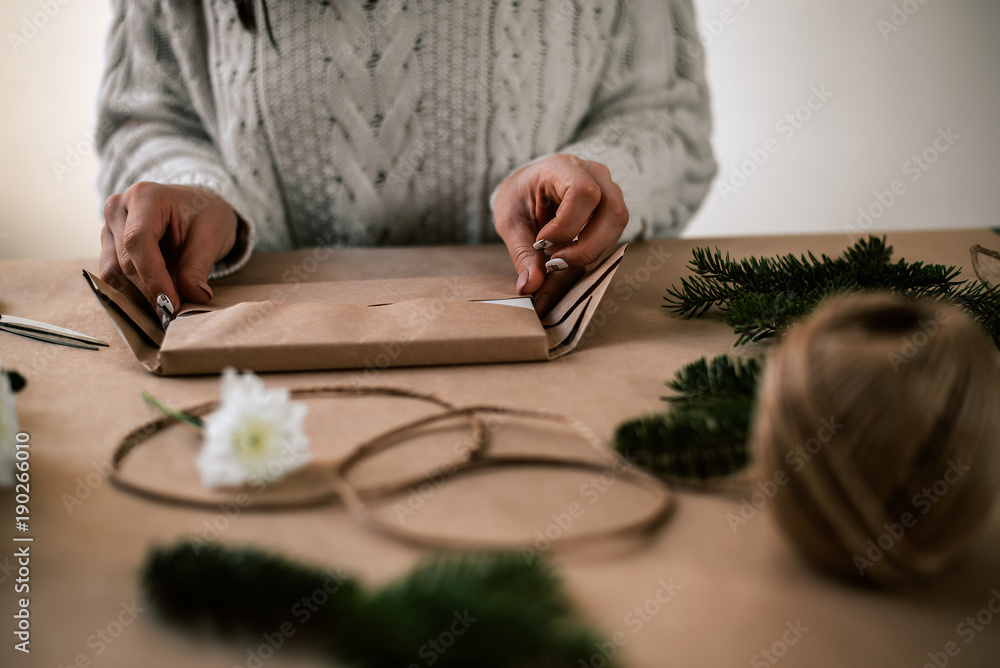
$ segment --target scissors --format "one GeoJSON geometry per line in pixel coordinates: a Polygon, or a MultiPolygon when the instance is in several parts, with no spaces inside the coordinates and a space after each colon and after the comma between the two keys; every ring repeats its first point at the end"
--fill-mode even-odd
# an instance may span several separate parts
{"type": "Polygon", "coordinates": [[[88,350],[96,350],[100,347],[109,347],[108,343],[72,330],[33,320],[0,314],[0,330],[51,343],[88,350]]]}

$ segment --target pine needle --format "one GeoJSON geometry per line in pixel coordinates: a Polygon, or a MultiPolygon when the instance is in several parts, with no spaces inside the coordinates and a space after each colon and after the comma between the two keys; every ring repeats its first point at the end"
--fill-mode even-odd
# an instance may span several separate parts
{"type": "Polygon", "coordinates": [[[870,236],[858,241],[838,259],[823,255],[819,258],[810,253],[796,257],[792,254],[770,258],[751,257],[736,261],[717,249],[695,248],[689,267],[694,275],[682,278],[680,287],[672,286],[667,291],[665,307],[681,317],[700,317],[715,308],[738,337],[735,346],[778,336],[791,322],[808,314],[821,302],[832,295],[876,290],[889,292],[904,298],[940,300],[957,304],[979,323],[1000,348],[1000,286],[989,287],[978,281],[957,280],[961,270],[955,267],[921,262],[890,261],[893,250],[883,238],[870,236]]]}

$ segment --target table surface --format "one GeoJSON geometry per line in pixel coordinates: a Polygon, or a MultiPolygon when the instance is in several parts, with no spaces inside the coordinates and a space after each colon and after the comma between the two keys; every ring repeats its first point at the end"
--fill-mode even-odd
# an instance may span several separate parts
{"type": "MultiPolygon", "coordinates": [[[[149,547],[189,535],[211,536],[211,521],[221,528],[216,541],[227,544],[254,544],[326,567],[340,567],[375,585],[404,574],[426,552],[393,542],[354,522],[341,506],[267,513],[246,511],[230,518],[217,511],[166,505],[132,496],[109,484],[100,473],[122,436],[154,415],[139,395],[144,388],[173,406],[185,407],[218,397],[215,377],[159,378],[145,372],[126,348],[80,275],[96,261],[0,261],[0,312],[62,325],[112,342],[109,350],[81,351],[0,333],[0,357],[6,367],[21,370],[30,384],[17,398],[21,428],[31,436],[30,567],[31,655],[12,649],[14,493],[0,492],[1,665],[36,666],[244,666],[255,643],[191,635],[165,624],[142,602],[136,572],[149,547]]],[[[1000,525],[994,523],[952,570],[922,590],[890,595],[826,580],[800,561],[777,530],[765,508],[734,532],[725,517],[740,510],[740,496],[677,490],[672,517],[648,541],[615,549],[551,555],[574,600],[603,635],[624,641],[618,657],[632,667],[687,666],[922,666],[934,656],[954,667],[1000,665],[1000,616],[970,635],[964,620],[981,612],[1000,588],[1000,525]],[[668,598],[661,582],[676,586],[668,598]]],[[[665,289],[679,280],[695,246],[714,245],[736,257],[810,251],[837,256],[854,240],[845,235],[657,240],[632,246],[579,350],[554,362],[265,375],[267,384],[291,387],[345,383],[389,385],[438,394],[460,405],[487,404],[549,409],[581,420],[606,442],[621,420],[660,409],[664,385],[677,368],[701,356],[733,351],[734,334],[717,318],[678,320],[661,307],[665,289]]],[[[642,499],[623,484],[581,496],[589,475],[521,470],[457,481],[408,500],[411,526],[460,535],[529,537],[549,529],[572,502],[582,503],[587,513],[565,533],[596,527],[636,511],[642,499]]],[[[261,283],[285,280],[335,280],[421,275],[514,274],[501,246],[305,251],[258,257],[230,282],[261,283]]],[[[308,428],[323,457],[343,457],[359,439],[427,410],[405,400],[312,400],[308,428]]],[[[1000,248],[1000,238],[989,230],[889,233],[896,257],[968,267],[970,244],[1000,248]]],[[[146,450],[146,471],[165,479],[190,475],[191,436],[168,433],[146,450]]],[[[269,667],[320,665],[320,657],[280,649],[267,663],[269,667]]],[[[545,447],[535,426],[511,437],[520,447],[545,447]]],[[[597,650],[580,665],[603,665],[597,650]]]]}

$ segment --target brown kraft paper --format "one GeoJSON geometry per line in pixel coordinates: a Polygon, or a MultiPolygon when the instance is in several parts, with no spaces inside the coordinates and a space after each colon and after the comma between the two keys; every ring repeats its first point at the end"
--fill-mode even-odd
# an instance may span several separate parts
{"type": "Polygon", "coordinates": [[[229,366],[261,372],[535,361],[550,360],[570,352],[578,345],[627,248],[624,244],[580,279],[542,320],[533,309],[482,301],[518,298],[510,276],[449,276],[251,285],[228,284],[216,287],[213,300],[208,305],[182,304],[166,332],[149,312],[87,270],[83,274],[121,336],[143,366],[154,374],[165,376],[216,373],[229,366]]]}

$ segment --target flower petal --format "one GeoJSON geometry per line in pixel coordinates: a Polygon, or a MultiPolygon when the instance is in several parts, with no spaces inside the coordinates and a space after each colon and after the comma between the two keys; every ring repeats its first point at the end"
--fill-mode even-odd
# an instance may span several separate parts
{"type": "Polygon", "coordinates": [[[267,482],[274,482],[301,468],[313,458],[308,450],[309,440],[303,428],[308,406],[290,401],[290,393],[284,388],[269,388],[250,371],[239,375],[234,369],[225,369],[222,378],[222,396],[218,410],[205,418],[204,442],[196,462],[204,484],[208,487],[237,486],[257,479],[267,482]]]}

